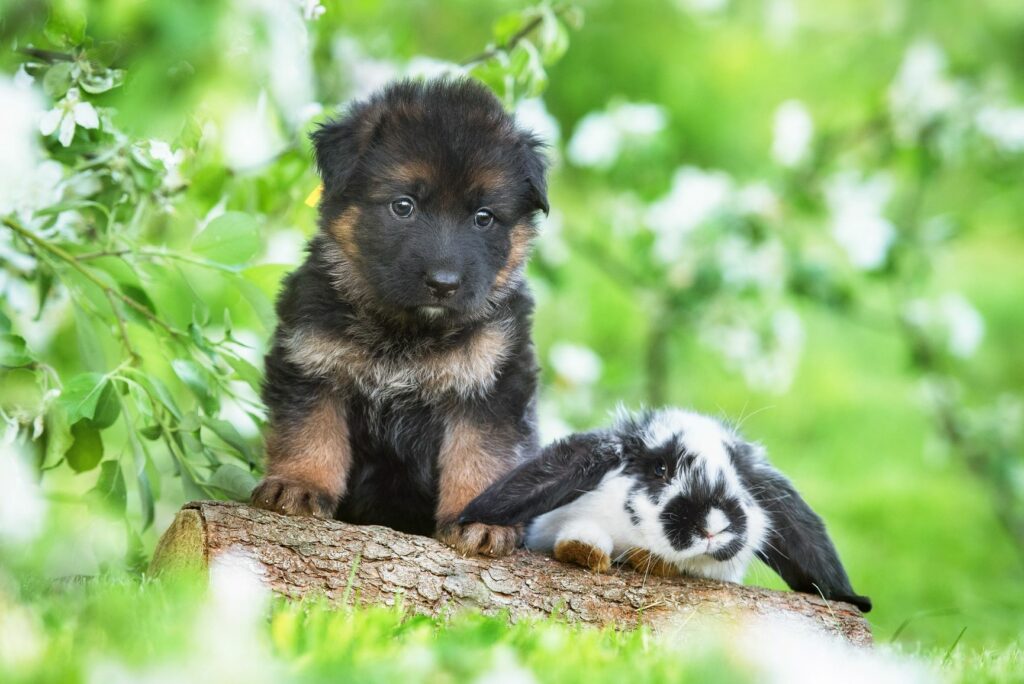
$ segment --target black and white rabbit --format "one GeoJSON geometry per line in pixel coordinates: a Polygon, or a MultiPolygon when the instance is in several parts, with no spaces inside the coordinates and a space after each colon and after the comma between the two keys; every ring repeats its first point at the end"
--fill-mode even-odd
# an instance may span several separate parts
{"type": "Polygon", "coordinates": [[[686,574],[740,583],[751,560],[757,556],[782,577],[792,589],[852,603],[865,612],[871,610],[871,599],[855,593],[822,521],[801,498],[787,478],[767,462],[763,448],[747,441],[716,419],[692,412],[673,408],[633,414],[622,412],[612,429],[575,434],[547,446],[537,458],[519,466],[473,500],[462,513],[461,521],[500,525],[528,524],[525,545],[533,550],[553,552],[559,560],[573,562],[597,572],[606,572],[614,559],[657,574],[686,574]]]}

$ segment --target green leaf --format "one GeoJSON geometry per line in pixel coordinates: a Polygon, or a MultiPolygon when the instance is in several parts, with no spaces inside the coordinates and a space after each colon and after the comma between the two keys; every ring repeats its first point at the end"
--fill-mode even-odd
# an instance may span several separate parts
{"type": "Polygon", "coordinates": [[[207,484],[220,490],[227,496],[233,500],[243,502],[248,500],[257,483],[256,477],[248,471],[232,464],[222,464],[210,478],[207,484]]]}
{"type": "Polygon", "coordinates": [[[87,421],[81,421],[72,426],[71,430],[73,441],[70,447],[65,454],[68,465],[77,472],[84,472],[94,469],[100,462],[103,455],[103,445],[100,431],[87,421]]]}
{"type": "Polygon", "coordinates": [[[210,391],[210,387],[215,384],[206,371],[193,361],[185,359],[175,359],[171,364],[175,373],[184,384],[189,388],[199,401],[205,413],[212,415],[216,413],[219,407],[217,399],[210,391]]]}
{"type": "Polygon", "coordinates": [[[154,519],[154,507],[155,499],[150,482],[147,470],[148,457],[144,447],[135,432],[129,429],[129,441],[132,448],[133,462],[137,485],[137,490],[143,515],[143,530],[148,529],[154,519]]]}
{"type": "Polygon", "coordinates": [[[25,340],[19,336],[11,334],[0,334],[0,366],[11,368],[15,368],[25,366],[31,364],[33,360],[29,354],[25,340]]]}
{"type": "Polygon", "coordinates": [[[204,418],[202,422],[208,428],[212,431],[224,442],[236,450],[239,454],[249,465],[253,465],[255,461],[253,452],[248,442],[241,436],[233,425],[226,421],[213,418],[204,418]]]}
{"type": "Polygon", "coordinates": [[[100,399],[104,392],[108,383],[105,377],[98,373],[85,373],[76,376],[66,383],[60,398],[60,402],[66,409],[70,423],[76,423],[83,418],[94,419],[100,399]]]}
{"type": "Polygon", "coordinates": [[[159,403],[178,420],[182,418],[182,413],[166,385],[155,375],[150,375],[137,373],[132,376],[138,383],[144,387],[149,395],[159,403]]]}
{"type": "Polygon", "coordinates": [[[193,251],[219,263],[233,265],[245,263],[258,253],[262,245],[256,221],[251,215],[240,212],[227,212],[212,221],[206,228],[193,239],[192,246],[193,251]]]}
{"type": "Polygon", "coordinates": [[[9,317],[0,310],[0,333],[6,334],[11,332],[12,328],[12,323],[9,317]]]}
{"type": "Polygon", "coordinates": [[[70,62],[59,62],[48,69],[43,79],[42,83],[43,89],[47,96],[55,100],[62,98],[68,91],[72,83],[72,72],[73,64],[70,62]]]}
{"type": "Polygon", "coordinates": [[[120,401],[114,383],[108,381],[104,383],[104,387],[100,394],[96,404],[96,408],[92,420],[93,425],[101,430],[109,427],[116,421],[120,414],[120,401]]]}
{"type": "Polygon", "coordinates": [[[123,515],[126,509],[127,497],[125,481],[120,464],[117,460],[107,460],[102,462],[99,476],[96,484],[86,495],[93,500],[100,503],[116,513],[123,515]]]}
{"type": "Polygon", "coordinates": [[[162,428],[158,425],[149,425],[140,429],[139,433],[148,440],[153,441],[157,440],[162,434],[162,428]]]}
{"type": "Polygon", "coordinates": [[[62,459],[73,441],[72,433],[66,410],[63,405],[58,402],[51,406],[45,417],[45,445],[43,467],[49,467],[55,465],[62,459]]]}
{"type": "Polygon", "coordinates": [[[223,354],[223,358],[231,367],[235,372],[239,379],[245,382],[257,393],[261,392],[262,380],[263,375],[259,369],[246,360],[233,354],[223,354]]]}

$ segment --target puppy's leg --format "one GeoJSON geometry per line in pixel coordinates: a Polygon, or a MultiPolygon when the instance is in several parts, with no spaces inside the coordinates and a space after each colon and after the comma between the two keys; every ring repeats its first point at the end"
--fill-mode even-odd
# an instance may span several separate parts
{"type": "Polygon", "coordinates": [[[277,421],[267,439],[268,474],[252,493],[252,505],[284,514],[332,518],[339,500],[344,493],[351,464],[351,451],[348,426],[343,407],[337,398],[325,394],[316,400],[305,415],[293,422],[277,421]]]}
{"type": "Polygon", "coordinates": [[[572,522],[560,531],[554,545],[553,553],[557,560],[582,566],[595,573],[606,573],[610,569],[613,544],[611,537],[598,526],[589,521],[581,520],[572,522]]]}
{"type": "Polygon", "coordinates": [[[458,517],[467,504],[514,465],[515,442],[494,431],[465,418],[450,420],[441,448],[438,463],[440,472],[438,504],[436,514],[437,538],[465,555],[479,554],[493,556],[502,556],[512,552],[522,539],[522,526],[509,527],[472,523],[464,525],[458,523],[458,517]]]}

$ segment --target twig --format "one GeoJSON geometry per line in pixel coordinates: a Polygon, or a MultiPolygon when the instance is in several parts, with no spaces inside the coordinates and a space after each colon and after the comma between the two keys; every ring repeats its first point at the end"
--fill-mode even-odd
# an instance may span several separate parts
{"type": "MultiPolygon", "coordinates": [[[[461,66],[468,66],[491,59],[501,53],[506,53],[514,49],[516,45],[541,25],[544,19],[543,14],[538,14],[502,44],[487,49],[477,55],[462,62],[461,66]]],[[[558,5],[551,8],[554,15],[558,16],[565,12],[568,7],[564,5],[558,5]]]]}
{"type": "Polygon", "coordinates": [[[172,326],[154,314],[148,309],[131,298],[112,288],[82,265],[74,255],[42,238],[10,218],[4,218],[3,223],[27,241],[65,262],[84,277],[98,287],[109,297],[115,297],[134,310],[172,335],[183,338],[188,337],[185,333],[172,326]]]}

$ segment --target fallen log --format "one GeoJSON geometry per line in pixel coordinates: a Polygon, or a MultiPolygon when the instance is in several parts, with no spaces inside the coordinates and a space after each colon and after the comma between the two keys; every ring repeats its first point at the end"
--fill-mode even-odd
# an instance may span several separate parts
{"type": "Polygon", "coordinates": [[[333,602],[347,601],[357,605],[400,605],[412,612],[443,618],[465,607],[488,614],[507,613],[511,620],[559,615],[572,622],[630,628],[645,624],[659,631],[689,624],[693,618],[761,616],[791,618],[816,631],[838,636],[855,645],[871,645],[870,627],[857,608],[841,602],[828,602],[817,596],[689,578],[660,578],[624,568],[599,576],[574,566],[523,550],[504,558],[463,557],[431,538],[405,534],[380,526],[357,526],[335,521],[284,516],[234,503],[203,501],[186,504],[158,543],[150,570],[156,575],[177,567],[190,567],[205,571],[217,558],[229,552],[247,557],[273,592],[289,597],[322,596],[333,602]]]}

